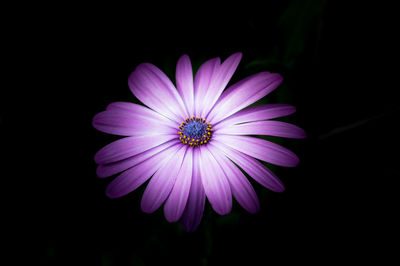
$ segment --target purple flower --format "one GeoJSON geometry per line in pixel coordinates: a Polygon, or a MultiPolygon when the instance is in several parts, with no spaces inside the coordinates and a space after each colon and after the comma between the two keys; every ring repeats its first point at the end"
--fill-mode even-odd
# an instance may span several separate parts
{"type": "Polygon", "coordinates": [[[125,137],[109,144],[96,153],[95,160],[98,164],[97,175],[102,178],[121,173],[107,186],[106,195],[112,199],[128,194],[150,179],[142,198],[141,209],[147,213],[152,213],[164,203],[164,215],[169,222],[181,221],[185,231],[194,231],[200,223],[203,213],[206,197],[216,212],[221,215],[229,213],[232,206],[232,195],[244,209],[251,213],[256,213],[259,209],[259,201],[252,186],[240,168],[260,184],[273,191],[280,192],[284,190],[282,182],[258,160],[281,166],[294,167],[300,161],[294,153],[283,147],[266,140],[247,135],[266,135],[291,138],[305,138],[305,131],[294,125],[269,119],[288,115],[295,112],[295,107],[284,104],[269,104],[247,107],[275,89],[282,81],[282,77],[278,74],[266,72],[255,74],[244,79],[224,90],[240,62],[242,54],[237,52],[221,63],[219,58],[210,59],[200,67],[194,79],[190,59],[184,54],[178,61],[176,71],[176,87],[160,69],[149,63],[140,64],[129,77],[129,87],[133,94],[148,107],[127,102],[114,102],[107,106],[106,111],[97,114],[93,119],[93,126],[100,131],[125,137]]]}

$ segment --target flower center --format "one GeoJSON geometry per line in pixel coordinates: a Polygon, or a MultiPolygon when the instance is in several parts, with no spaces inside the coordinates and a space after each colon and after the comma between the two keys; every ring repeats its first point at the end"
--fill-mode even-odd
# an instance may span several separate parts
{"type": "Polygon", "coordinates": [[[196,147],[207,143],[210,141],[212,134],[212,128],[210,123],[206,123],[205,118],[192,116],[191,118],[187,118],[183,121],[179,127],[179,138],[182,143],[187,145],[196,147]]]}

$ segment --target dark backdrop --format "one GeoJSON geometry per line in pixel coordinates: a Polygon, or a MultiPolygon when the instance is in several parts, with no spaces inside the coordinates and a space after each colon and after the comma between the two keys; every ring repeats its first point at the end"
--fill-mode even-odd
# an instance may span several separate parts
{"type": "Polygon", "coordinates": [[[398,19],[388,14],[390,7],[334,1],[268,1],[262,6],[245,7],[232,4],[234,11],[205,5],[188,7],[184,13],[172,8],[131,6],[116,9],[107,5],[50,7],[49,11],[31,15],[15,30],[10,30],[11,36],[19,39],[12,55],[20,55],[13,63],[19,67],[12,88],[16,95],[11,102],[3,100],[4,128],[16,129],[18,147],[11,142],[11,159],[16,162],[9,179],[17,181],[6,201],[13,218],[11,232],[15,241],[16,259],[26,258],[34,264],[45,265],[215,265],[234,263],[265,265],[291,261],[324,264],[331,262],[387,259],[395,246],[387,245],[397,232],[394,228],[397,196],[392,182],[399,177],[398,156],[393,156],[398,132],[396,124],[398,107],[395,95],[396,88],[388,79],[395,74],[394,68],[380,59],[392,59],[391,28],[398,19]],[[253,182],[261,202],[261,211],[255,215],[248,214],[235,202],[231,214],[222,217],[214,213],[207,202],[202,223],[195,233],[184,233],[179,223],[170,225],[163,216],[162,209],[151,215],[140,212],[140,200],[145,186],[122,198],[110,200],[103,193],[111,179],[98,179],[95,174],[96,165],[92,159],[96,151],[117,138],[97,131],[91,127],[91,118],[113,101],[136,101],[127,84],[128,75],[142,62],[152,62],[173,78],[177,60],[184,52],[190,56],[195,67],[210,58],[218,56],[223,59],[237,51],[243,52],[243,58],[232,82],[259,71],[280,72],[284,78],[283,84],[266,98],[266,102],[294,104],[298,112],[284,119],[305,129],[308,135],[306,140],[276,140],[299,155],[301,162],[298,167],[290,169],[278,167],[272,168],[287,186],[284,193],[273,193],[253,182]],[[7,118],[16,113],[18,118],[7,118]]]}

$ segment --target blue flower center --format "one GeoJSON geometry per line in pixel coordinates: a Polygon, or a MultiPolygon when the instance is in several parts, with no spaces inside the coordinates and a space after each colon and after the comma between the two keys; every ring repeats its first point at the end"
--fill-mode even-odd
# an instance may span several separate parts
{"type": "Polygon", "coordinates": [[[212,128],[210,123],[206,123],[205,118],[192,116],[191,118],[187,118],[183,121],[179,127],[179,138],[182,143],[187,145],[196,147],[207,143],[210,141],[212,134],[212,128]]]}

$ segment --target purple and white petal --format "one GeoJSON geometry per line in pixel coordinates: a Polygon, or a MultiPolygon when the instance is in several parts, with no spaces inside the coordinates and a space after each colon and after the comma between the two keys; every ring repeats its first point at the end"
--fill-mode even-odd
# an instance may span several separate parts
{"type": "Polygon", "coordinates": [[[223,135],[219,135],[215,134],[213,137],[213,141],[218,141],[227,145],[248,155],[258,159],[264,161],[277,165],[287,167],[292,167],[296,166],[299,162],[297,155],[285,148],[279,145],[266,140],[261,139],[252,137],[244,136],[223,135]]]}
{"type": "Polygon", "coordinates": [[[201,174],[199,162],[200,153],[199,149],[193,149],[193,172],[191,185],[189,194],[186,206],[182,216],[181,223],[185,231],[192,232],[196,230],[200,223],[203,215],[205,203],[206,196],[204,190],[201,179],[201,174]]]}
{"type": "Polygon", "coordinates": [[[101,178],[108,177],[123,171],[136,165],[146,160],[164,150],[172,146],[181,143],[177,140],[171,140],[173,141],[166,142],[160,145],[150,149],[137,155],[127,158],[123,160],[107,164],[101,164],[97,167],[96,172],[97,176],[101,178]]]}
{"type": "Polygon", "coordinates": [[[195,113],[194,106],[194,87],[192,67],[189,56],[187,55],[182,55],[178,61],[176,69],[176,81],[177,89],[181,96],[183,100],[189,115],[193,115],[195,113]]]}
{"type": "Polygon", "coordinates": [[[126,137],[115,141],[105,146],[98,151],[95,155],[94,159],[97,164],[106,164],[118,161],[134,156],[147,150],[177,138],[176,134],[172,135],[146,136],[146,135],[138,137],[126,137]]]}
{"type": "Polygon", "coordinates": [[[261,121],[280,117],[289,115],[295,112],[296,110],[295,106],[284,104],[267,104],[263,105],[260,105],[247,108],[240,111],[230,116],[214,125],[213,126],[214,129],[217,130],[226,126],[230,126],[236,124],[252,122],[261,121]]]}
{"type": "Polygon", "coordinates": [[[282,78],[279,74],[275,74],[266,72],[262,72],[251,76],[229,87],[222,95],[206,119],[212,124],[214,124],[228,117],[244,108],[262,98],[275,89],[282,82],[282,78]]]}
{"type": "Polygon", "coordinates": [[[225,153],[225,155],[229,158],[247,173],[251,177],[256,181],[265,187],[273,191],[278,192],[282,192],[285,188],[283,184],[276,176],[276,175],[261,163],[252,157],[245,154],[241,152],[227,146],[217,141],[210,143],[210,146],[214,146],[225,153]]]}
{"type": "Polygon", "coordinates": [[[203,108],[200,114],[201,117],[206,117],[209,112],[217,101],[236,70],[239,63],[242,57],[242,53],[235,53],[226,59],[217,70],[217,71],[213,77],[212,83],[209,87],[203,99],[198,99],[203,101],[203,108]]]}
{"type": "Polygon", "coordinates": [[[132,115],[136,117],[142,118],[148,120],[152,120],[157,121],[161,124],[170,126],[171,127],[176,127],[176,125],[180,123],[178,123],[159,113],[147,107],[140,105],[128,102],[113,102],[108,105],[106,109],[108,111],[114,111],[118,110],[120,111],[127,112],[132,115]]]}
{"type": "Polygon", "coordinates": [[[159,135],[172,134],[176,133],[176,128],[153,119],[146,117],[142,117],[135,115],[128,111],[124,110],[109,110],[102,112],[98,113],[93,119],[92,123],[94,127],[100,131],[111,134],[125,136],[159,135]]]}
{"type": "Polygon", "coordinates": [[[173,188],[168,198],[165,203],[164,208],[164,212],[166,219],[170,222],[174,222],[178,221],[181,217],[185,208],[188,198],[192,180],[193,168],[193,149],[189,148],[186,153],[180,170],[177,177],[173,188]]]}
{"type": "Polygon", "coordinates": [[[226,127],[216,130],[215,135],[221,135],[219,134],[226,135],[265,135],[297,139],[306,137],[304,130],[294,125],[288,123],[277,121],[259,121],[257,122],[253,122],[235,125],[230,126],[226,127]]]}
{"type": "Polygon", "coordinates": [[[182,99],[172,82],[169,79],[162,71],[152,64],[144,63],[137,67],[133,73],[129,76],[128,84],[133,94],[143,103],[152,109],[165,116],[176,121],[178,124],[185,119],[188,115],[182,99]]]}
{"type": "Polygon", "coordinates": [[[200,158],[199,158],[201,173],[201,178],[204,189],[208,199],[210,202],[213,208],[218,214],[223,215],[229,213],[232,207],[232,199],[230,187],[225,175],[214,156],[210,152],[207,146],[203,146],[205,147],[200,147],[200,158]]]}
{"type": "Polygon", "coordinates": [[[259,211],[260,207],[259,201],[255,191],[250,183],[245,176],[238,167],[233,164],[232,161],[227,158],[223,152],[219,150],[216,146],[210,145],[209,148],[210,151],[217,160],[219,164],[223,170],[230,185],[231,190],[233,195],[240,205],[250,213],[255,213],[259,211]]]}
{"type": "Polygon", "coordinates": [[[176,178],[182,165],[183,158],[184,158],[188,146],[183,146],[172,156],[166,158],[167,160],[153,176],[147,186],[142,198],[141,205],[142,212],[151,213],[158,209],[164,202],[167,198],[171,191],[175,183],[176,178]]]}
{"type": "Polygon", "coordinates": [[[206,94],[210,87],[213,83],[213,79],[216,74],[220,66],[220,58],[214,58],[207,61],[201,65],[196,74],[195,79],[194,85],[195,107],[195,114],[193,115],[201,116],[204,106],[204,99],[206,94]]]}
{"type": "Polygon", "coordinates": [[[150,178],[164,163],[176,153],[180,146],[176,145],[164,150],[145,161],[129,169],[118,176],[109,184],[106,190],[106,195],[111,198],[117,198],[125,195],[131,192],[137,188],[150,178]]]}

